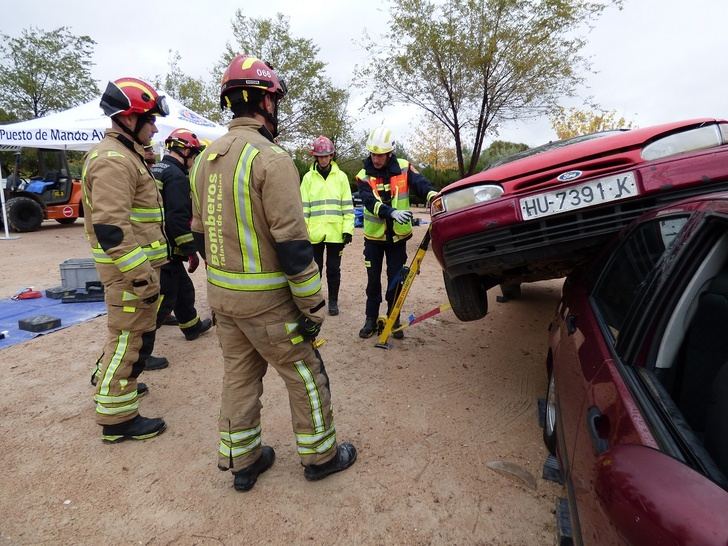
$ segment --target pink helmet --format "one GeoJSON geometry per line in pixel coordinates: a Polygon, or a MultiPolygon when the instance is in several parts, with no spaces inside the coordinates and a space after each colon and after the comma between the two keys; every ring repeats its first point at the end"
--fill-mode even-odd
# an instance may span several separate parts
{"type": "Polygon", "coordinates": [[[314,156],[322,156],[333,155],[335,151],[334,145],[332,141],[328,138],[322,135],[318,137],[313,141],[312,146],[311,154],[314,156]]]}

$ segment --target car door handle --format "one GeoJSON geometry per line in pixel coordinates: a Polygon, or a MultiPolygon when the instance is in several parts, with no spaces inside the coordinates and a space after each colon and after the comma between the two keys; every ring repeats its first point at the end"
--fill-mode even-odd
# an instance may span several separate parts
{"type": "Polygon", "coordinates": [[[576,316],[571,314],[566,316],[565,321],[568,336],[569,335],[571,335],[575,333],[577,329],[576,324],[576,316]]]}
{"type": "Polygon", "coordinates": [[[607,451],[609,447],[609,443],[607,439],[609,428],[609,420],[598,408],[593,406],[587,411],[587,427],[590,434],[593,447],[595,454],[600,455],[607,451]]]}

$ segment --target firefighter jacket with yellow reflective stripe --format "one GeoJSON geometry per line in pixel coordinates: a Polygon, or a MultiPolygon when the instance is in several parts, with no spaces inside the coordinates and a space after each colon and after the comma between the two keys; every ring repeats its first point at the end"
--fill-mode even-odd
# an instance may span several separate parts
{"type": "Polygon", "coordinates": [[[242,117],[231,120],[227,134],[215,141],[199,155],[190,173],[193,213],[192,229],[198,249],[207,261],[208,301],[212,309],[224,315],[246,318],[258,315],[292,299],[303,314],[320,323],[323,319],[323,302],[319,272],[314,260],[303,215],[298,173],[290,156],[271,141],[270,133],[257,120],[242,117]]]}
{"type": "Polygon", "coordinates": [[[153,268],[161,267],[167,260],[167,241],[163,231],[163,217],[162,200],[153,177],[143,160],[143,147],[116,131],[108,129],[101,142],[87,154],[82,175],[83,201],[85,229],[92,251],[100,279],[105,285],[122,280],[132,285],[137,296],[144,298],[154,295],[159,291],[157,275],[152,275],[153,268]]]}
{"type": "Polygon", "coordinates": [[[347,175],[339,169],[336,163],[332,161],[330,170],[324,178],[315,161],[310,170],[304,175],[300,188],[303,205],[304,216],[308,230],[310,241],[315,244],[323,242],[332,243],[343,243],[343,233],[354,234],[354,217],[351,190],[347,175]]]}
{"type": "Polygon", "coordinates": [[[364,207],[363,223],[365,239],[385,243],[409,239],[413,233],[411,223],[399,224],[390,219],[394,210],[408,210],[410,206],[409,195],[410,189],[418,196],[427,202],[436,195],[429,181],[405,160],[399,159],[392,153],[387,164],[381,169],[375,169],[370,156],[364,160],[364,167],[356,176],[358,191],[364,207]]]}
{"type": "Polygon", "coordinates": [[[190,225],[192,216],[189,179],[187,168],[177,159],[168,154],[161,160],[150,168],[156,180],[158,188],[162,196],[164,211],[165,231],[172,249],[171,256],[177,258],[191,256],[196,250],[190,225]]]}

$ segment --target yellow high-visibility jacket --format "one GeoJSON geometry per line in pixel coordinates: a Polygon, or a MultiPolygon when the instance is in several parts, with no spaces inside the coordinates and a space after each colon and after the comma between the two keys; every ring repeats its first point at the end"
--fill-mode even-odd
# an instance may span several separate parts
{"type": "Polygon", "coordinates": [[[300,187],[305,221],[308,229],[309,239],[314,244],[323,242],[336,243],[343,243],[343,233],[354,234],[354,215],[351,191],[347,175],[332,160],[329,175],[325,179],[317,169],[316,162],[304,176],[300,187]]]}

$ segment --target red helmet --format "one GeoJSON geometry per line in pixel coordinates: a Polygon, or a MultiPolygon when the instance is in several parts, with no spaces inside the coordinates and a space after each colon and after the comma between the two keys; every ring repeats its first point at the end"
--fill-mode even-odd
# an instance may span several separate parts
{"type": "Polygon", "coordinates": [[[253,56],[239,54],[231,61],[222,78],[220,95],[221,99],[221,107],[224,108],[229,105],[225,98],[233,89],[252,88],[259,89],[276,95],[279,100],[285,96],[287,89],[284,81],[279,79],[277,75],[270,65],[253,56]]]}
{"type": "Polygon", "coordinates": [[[167,149],[171,150],[176,147],[176,148],[189,149],[192,153],[199,154],[205,147],[194,133],[187,129],[180,128],[172,131],[165,141],[165,145],[167,149]]]}
{"type": "Polygon", "coordinates": [[[145,114],[165,116],[170,113],[164,96],[159,96],[152,86],[141,80],[129,77],[124,77],[108,83],[107,87],[101,98],[100,105],[106,116],[138,114],[145,114]]]}
{"type": "Polygon", "coordinates": [[[332,141],[328,138],[322,135],[314,140],[312,144],[312,149],[311,154],[314,156],[324,156],[333,155],[335,151],[334,145],[332,141]]]}

